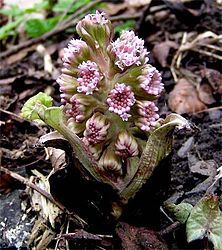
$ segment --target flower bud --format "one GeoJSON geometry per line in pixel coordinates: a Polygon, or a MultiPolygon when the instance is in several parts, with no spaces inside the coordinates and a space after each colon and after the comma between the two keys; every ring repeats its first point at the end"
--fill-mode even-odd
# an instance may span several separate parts
{"type": "Polygon", "coordinates": [[[86,128],[84,132],[84,136],[83,140],[86,145],[93,145],[102,143],[106,138],[110,124],[107,119],[106,116],[101,114],[102,113],[96,112],[86,123],[86,128]]]}
{"type": "Polygon", "coordinates": [[[72,116],[74,120],[76,123],[80,123],[84,121],[92,114],[93,108],[96,104],[94,98],[90,97],[92,96],[87,96],[79,94],[74,94],[70,99],[70,104],[68,108],[67,106],[67,113],[71,116],[72,116]]]}
{"type": "Polygon", "coordinates": [[[115,153],[123,158],[127,158],[129,157],[136,156],[139,154],[138,145],[135,138],[129,133],[127,131],[123,131],[119,133],[115,145],[116,150],[115,153]]]}
{"type": "Polygon", "coordinates": [[[155,96],[159,95],[162,91],[164,87],[163,86],[161,74],[159,72],[156,68],[150,65],[146,65],[146,67],[144,67],[142,71],[142,75],[138,77],[140,83],[140,87],[148,94],[151,95],[155,95],[155,96]]]}
{"type": "Polygon", "coordinates": [[[136,105],[138,110],[139,117],[137,118],[135,123],[140,129],[144,131],[148,131],[155,127],[156,123],[157,125],[157,120],[159,117],[160,116],[156,113],[158,110],[158,109],[154,103],[150,101],[137,101],[136,105]]]}
{"type": "Polygon", "coordinates": [[[101,48],[105,51],[108,45],[111,40],[112,34],[112,26],[110,20],[107,19],[104,12],[100,13],[99,11],[96,11],[96,14],[90,14],[88,15],[77,24],[76,28],[77,32],[86,42],[91,48],[96,49],[101,48]]]}
{"type": "Polygon", "coordinates": [[[88,60],[90,57],[90,52],[89,48],[85,42],[81,40],[77,39],[72,39],[69,43],[67,48],[64,49],[64,53],[63,60],[65,65],[68,64],[70,64],[73,68],[84,61],[88,60]]]}
{"type": "Polygon", "coordinates": [[[108,173],[120,175],[122,174],[122,166],[120,158],[115,153],[112,149],[109,148],[105,150],[101,157],[99,161],[99,167],[105,171],[109,172],[108,173]]]}

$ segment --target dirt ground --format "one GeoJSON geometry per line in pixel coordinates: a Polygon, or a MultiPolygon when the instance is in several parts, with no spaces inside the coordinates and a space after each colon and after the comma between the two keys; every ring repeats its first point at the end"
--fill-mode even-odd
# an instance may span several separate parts
{"type": "MultiPolygon", "coordinates": [[[[209,37],[199,40],[199,44],[177,54],[185,33],[190,44],[199,35],[209,31],[215,34],[221,34],[221,6],[214,1],[194,1],[189,5],[180,5],[173,1],[153,1],[152,5],[134,11],[141,11],[141,17],[136,19],[136,31],[139,37],[144,38],[150,53],[150,61],[162,74],[165,90],[158,102],[161,118],[172,112],[179,112],[190,121],[192,129],[188,131],[176,131],[174,137],[174,148],[172,154],[157,168],[149,181],[127,207],[120,220],[124,224],[119,224],[122,230],[129,230],[128,224],[145,229],[143,233],[148,229],[160,232],[172,224],[170,217],[164,207],[164,201],[178,203],[185,201],[194,205],[205,193],[207,189],[213,182],[214,174],[222,161],[221,146],[222,122],[221,96],[222,92],[221,65],[222,52],[209,48],[218,45],[209,43],[209,37]],[[177,90],[176,95],[172,93],[182,78],[187,82],[177,90]],[[178,69],[173,61],[178,60],[180,56],[180,65],[178,69]],[[208,44],[208,47],[201,47],[201,44],[208,44]],[[164,6],[159,11],[157,6],[164,6]],[[181,88],[184,92],[180,92],[181,88]]],[[[1,103],[1,149],[0,154],[2,166],[25,177],[29,177],[33,168],[44,174],[50,173],[51,163],[46,156],[46,152],[44,148],[35,147],[41,135],[49,132],[49,128],[44,126],[38,126],[19,117],[20,110],[27,99],[41,91],[47,91],[59,105],[59,88],[56,82],[61,66],[61,59],[58,54],[71,37],[68,33],[63,36],[54,36],[53,43],[50,39],[43,43],[50,55],[54,68],[51,74],[44,71],[44,60],[42,55],[35,49],[28,52],[24,50],[2,60],[0,69],[1,103]]],[[[0,248],[12,248],[26,247],[26,241],[35,219],[37,215],[33,212],[28,213],[21,210],[21,202],[28,201],[28,195],[25,190],[26,187],[6,174],[1,173],[0,192],[0,248]]],[[[180,226],[168,233],[162,235],[163,245],[157,246],[139,245],[138,241],[134,243],[135,249],[168,249],[186,249],[204,249],[204,243],[200,241],[189,244],[186,241],[184,226],[180,226]]],[[[81,240],[72,243],[73,249],[119,249],[121,244],[121,234],[119,229],[114,241],[107,240],[101,245],[89,240],[85,243],[81,240]]],[[[122,9],[114,15],[123,13],[130,14],[132,10],[122,9]]],[[[219,195],[222,190],[220,182],[214,189],[219,195]]],[[[139,230],[137,237],[141,237],[141,242],[145,242],[142,234],[139,230]]],[[[109,230],[101,232],[110,235],[109,230]]],[[[153,233],[151,238],[156,237],[153,233]]]]}

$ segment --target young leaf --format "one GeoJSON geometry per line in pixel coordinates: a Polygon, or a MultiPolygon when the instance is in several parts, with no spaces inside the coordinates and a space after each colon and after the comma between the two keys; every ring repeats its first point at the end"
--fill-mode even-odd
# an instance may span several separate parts
{"type": "Polygon", "coordinates": [[[8,37],[9,36],[17,34],[15,32],[15,28],[23,21],[23,17],[20,17],[14,21],[10,22],[7,23],[7,24],[0,28],[0,40],[2,40],[8,37]]]}
{"type": "Polygon", "coordinates": [[[183,202],[177,205],[173,204],[166,204],[165,206],[169,211],[173,213],[176,219],[177,220],[183,224],[186,222],[190,214],[193,207],[192,205],[188,203],[183,202]]]}
{"type": "Polygon", "coordinates": [[[30,98],[24,105],[21,111],[21,116],[26,119],[38,122],[42,122],[41,118],[39,116],[38,109],[36,109],[36,105],[41,104],[41,108],[45,110],[45,108],[50,107],[52,106],[52,102],[53,102],[52,98],[46,94],[42,92],[41,92],[36,95],[30,98]]]}
{"type": "Polygon", "coordinates": [[[136,194],[136,193],[143,185],[152,174],[155,168],[160,162],[163,159],[171,152],[172,148],[173,135],[172,137],[173,132],[176,127],[180,128],[189,127],[188,121],[181,116],[176,114],[171,114],[167,116],[163,125],[153,131],[149,137],[142,155],[140,160],[138,169],[135,175],[132,179],[130,183],[120,192],[120,197],[126,202],[136,194]]]}
{"type": "Polygon", "coordinates": [[[137,23],[133,20],[129,20],[125,22],[124,23],[119,25],[114,28],[114,32],[118,34],[120,34],[123,30],[127,30],[134,29],[136,24],[137,23]]]}
{"type": "Polygon", "coordinates": [[[187,237],[187,241],[190,242],[194,240],[201,239],[206,236],[213,243],[214,247],[215,250],[221,250],[222,248],[222,213],[219,208],[219,197],[213,195],[209,195],[201,199],[195,206],[192,210],[190,215],[187,221],[186,228],[187,237]]]}
{"type": "Polygon", "coordinates": [[[56,25],[60,18],[60,16],[55,16],[57,17],[48,18],[44,20],[42,19],[29,19],[25,24],[25,30],[28,36],[32,38],[41,36],[43,34],[53,29],[55,25],[56,25]]]}

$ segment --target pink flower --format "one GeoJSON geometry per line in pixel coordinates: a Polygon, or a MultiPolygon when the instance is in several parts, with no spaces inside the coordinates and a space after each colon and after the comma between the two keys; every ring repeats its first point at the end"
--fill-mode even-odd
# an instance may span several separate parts
{"type": "Polygon", "coordinates": [[[79,77],[77,80],[79,84],[78,88],[77,86],[77,91],[85,93],[86,95],[93,94],[93,91],[97,91],[98,89],[97,87],[99,83],[102,78],[102,74],[99,71],[99,69],[96,63],[88,60],[87,62],[84,62],[78,66],[79,72],[79,77]]]}
{"type": "Polygon", "coordinates": [[[123,70],[127,67],[134,65],[140,65],[147,62],[148,60],[148,56],[147,58],[148,53],[146,49],[144,47],[144,41],[136,36],[135,35],[133,31],[123,31],[120,37],[116,41],[111,44],[111,50],[115,55],[117,59],[116,58],[115,64],[122,70],[123,70]]]}
{"type": "Polygon", "coordinates": [[[75,57],[80,53],[81,49],[86,48],[87,48],[87,44],[83,41],[78,39],[72,39],[69,43],[67,48],[64,49],[64,54],[63,58],[64,62],[72,63],[70,62],[74,61],[75,57]]]}
{"type": "Polygon", "coordinates": [[[142,71],[144,71],[142,75],[138,77],[140,82],[140,86],[144,91],[145,89],[146,93],[153,95],[159,95],[162,91],[164,88],[163,86],[161,74],[159,72],[155,67],[149,66],[142,71]]]}
{"type": "Polygon", "coordinates": [[[84,132],[84,136],[83,140],[86,145],[93,145],[98,144],[104,141],[106,138],[110,124],[107,120],[105,116],[99,113],[95,113],[86,123],[86,128],[84,132]]]}
{"type": "Polygon", "coordinates": [[[108,23],[108,19],[105,17],[105,13],[103,12],[100,13],[99,11],[96,11],[96,14],[90,14],[86,15],[84,19],[82,19],[88,22],[92,22],[94,24],[106,24],[108,23]]]}
{"type": "Polygon", "coordinates": [[[109,111],[113,112],[117,114],[121,117],[123,121],[127,121],[128,119],[131,115],[129,114],[128,113],[135,102],[135,99],[134,94],[130,87],[131,86],[127,86],[123,83],[117,83],[114,88],[110,92],[107,99],[107,103],[109,107],[109,111]]]}
{"type": "Polygon", "coordinates": [[[137,106],[139,115],[140,115],[136,122],[135,123],[140,129],[144,131],[148,131],[152,129],[156,124],[159,117],[160,116],[156,113],[158,110],[158,109],[154,103],[150,101],[137,101],[137,106]]]}
{"type": "Polygon", "coordinates": [[[80,122],[84,121],[85,117],[84,113],[85,109],[84,105],[82,104],[81,103],[76,96],[75,94],[70,100],[71,106],[71,108],[67,110],[67,113],[71,115],[74,119],[75,122],[78,123],[82,123],[80,122]]]}
{"type": "Polygon", "coordinates": [[[116,150],[116,154],[124,158],[132,157],[133,156],[137,156],[139,152],[138,149],[138,145],[135,138],[130,134],[126,131],[122,131],[118,136],[115,145],[116,150]]]}

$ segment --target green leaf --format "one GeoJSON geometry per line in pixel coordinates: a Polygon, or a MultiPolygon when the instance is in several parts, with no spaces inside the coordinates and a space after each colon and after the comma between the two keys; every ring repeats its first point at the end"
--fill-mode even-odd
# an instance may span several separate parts
{"type": "Polygon", "coordinates": [[[37,122],[42,122],[42,120],[39,116],[39,112],[38,108],[40,103],[41,105],[41,109],[45,109],[52,106],[53,100],[51,97],[44,93],[41,92],[36,95],[30,98],[24,105],[21,111],[21,115],[23,118],[37,122]]]}
{"type": "Polygon", "coordinates": [[[61,13],[67,11],[69,11],[66,13],[72,13],[74,12],[81,7],[85,5],[86,5],[92,1],[88,0],[83,0],[79,1],[73,0],[59,0],[56,2],[58,3],[54,5],[53,10],[54,12],[58,12],[61,13]]]}
{"type": "Polygon", "coordinates": [[[219,196],[210,195],[203,198],[196,204],[192,210],[187,222],[186,226],[187,240],[189,242],[199,239],[201,239],[206,236],[213,243],[214,247],[215,250],[221,250],[222,248],[222,213],[219,208],[219,196]]]}
{"type": "Polygon", "coordinates": [[[192,205],[188,203],[183,202],[177,205],[173,204],[166,204],[165,206],[169,211],[173,213],[176,219],[177,220],[183,224],[186,222],[190,214],[193,207],[192,205]]]}
{"type": "Polygon", "coordinates": [[[133,20],[129,20],[125,22],[124,23],[119,25],[114,28],[114,32],[118,34],[120,34],[123,30],[127,30],[134,29],[136,24],[137,23],[133,20]]]}
{"type": "Polygon", "coordinates": [[[23,11],[20,7],[19,9],[19,6],[15,4],[11,4],[9,8],[6,8],[0,9],[0,14],[1,14],[12,17],[19,17],[23,15],[24,15],[24,9],[23,11]]]}
{"type": "Polygon", "coordinates": [[[9,36],[14,35],[17,33],[13,30],[15,30],[15,27],[16,29],[18,25],[23,21],[23,17],[18,18],[16,21],[15,21],[7,23],[7,24],[0,28],[0,40],[2,40],[8,37],[9,36]]]}
{"type": "Polygon", "coordinates": [[[140,159],[138,169],[131,181],[124,189],[120,191],[120,196],[124,202],[126,202],[131,198],[135,196],[138,191],[152,174],[157,165],[172,151],[173,132],[176,127],[180,128],[189,127],[188,121],[181,116],[176,114],[171,114],[167,116],[163,125],[153,131],[149,137],[148,142],[147,140],[146,146],[140,159]]]}
{"type": "Polygon", "coordinates": [[[42,19],[29,19],[25,24],[25,30],[28,36],[32,38],[41,36],[43,34],[53,29],[59,20],[60,18],[60,16],[56,16],[56,17],[49,18],[44,20],[42,19]]]}

